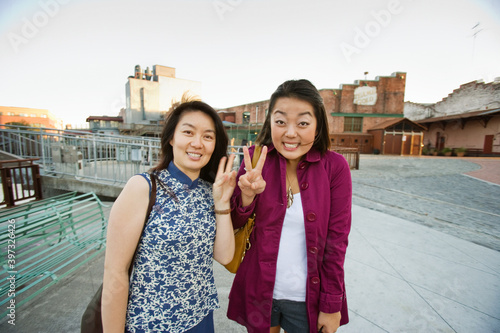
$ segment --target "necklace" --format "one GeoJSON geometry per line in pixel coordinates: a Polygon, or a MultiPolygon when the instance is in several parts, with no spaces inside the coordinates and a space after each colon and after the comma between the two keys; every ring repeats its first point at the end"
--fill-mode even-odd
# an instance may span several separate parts
{"type": "Polygon", "coordinates": [[[286,192],[287,200],[287,208],[290,208],[293,203],[293,194],[292,190],[291,183],[288,177],[288,173],[286,173],[286,177],[288,181],[289,186],[286,192]]]}

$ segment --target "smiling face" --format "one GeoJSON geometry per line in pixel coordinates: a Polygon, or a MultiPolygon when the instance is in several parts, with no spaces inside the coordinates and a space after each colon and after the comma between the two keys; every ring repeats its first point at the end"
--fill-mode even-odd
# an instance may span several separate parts
{"type": "Polygon", "coordinates": [[[273,144],[280,154],[290,161],[298,163],[303,156],[310,150],[313,145],[315,138],[317,125],[317,121],[314,112],[313,106],[307,102],[296,98],[286,97],[282,97],[277,100],[271,113],[271,135],[273,144]]]}
{"type": "Polygon", "coordinates": [[[199,177],[201,169],[209,162],[215,148],[216,138],[215,126],[213,121],[210,116],[200,111],[188,111],[181,116],[175,130],[174,135],[170,143],[173,149],[173,161],[176,166],[191,179],[193,180],[199,177]]]}

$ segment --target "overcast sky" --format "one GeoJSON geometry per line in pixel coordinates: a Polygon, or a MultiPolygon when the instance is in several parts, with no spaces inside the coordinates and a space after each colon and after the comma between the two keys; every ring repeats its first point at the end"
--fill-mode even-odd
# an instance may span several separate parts
{"type": "Polygon", "coordinates": [[[0,105],[48,109],[69,124],[82,124],[89,115],[116,116],[125,103],[125,83],[137,64],[143,68],[157,64],[176,68],[176,77],[202,82],[202,98],[214,107],[228,107],[268,99],[277,86],[287,79],[306,78],[312,81],[318,89],[335,88],[365,77],[387,76],[396,71],[407,72],[405,101],[431,103],[439,101],[462,84],[478,79],[490,82],[500,75],[500,0],[492,0],[239,0],[0,0],[0,105]]]}

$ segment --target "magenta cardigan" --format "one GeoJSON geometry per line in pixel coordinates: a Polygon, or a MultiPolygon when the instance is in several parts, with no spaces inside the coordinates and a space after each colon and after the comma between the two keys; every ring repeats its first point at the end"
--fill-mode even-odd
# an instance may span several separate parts
{"type": "MultiPolygon", "coordinates": [[[[344,261],[351,224],[351,207],[352,189],[350,169],[348,163],[342,155],[329,151],[322,155],[313,147],[298,165],[297,172],[304,215],[307,252],[307,274],[306,299],[310,332],[317,332],[317,322],[319,311],[330,313],[341,311],[341,326],[348,322],[348,317],[344,279],[344,261]]],[[[231,201],[233,226],[237,228],[242,226],[254,211],[256,215],[256,222],[251,238],[251,245],[235,277],[229,297],[228,317],[247,327],[249,332],[269,333],[272,299],[275,280],[277,259],[282,227],[286,210],[286,161],[271,144],[262,172],[266,185],[265,191],[256,197],[251,205],[243,208],[241,204],[241,191],[237,185],[231,201]]],[[[237,178],[245,171],[240,168],[237,178]]],[[[253,147],[249,150],[253,155],[253,147]]]]}

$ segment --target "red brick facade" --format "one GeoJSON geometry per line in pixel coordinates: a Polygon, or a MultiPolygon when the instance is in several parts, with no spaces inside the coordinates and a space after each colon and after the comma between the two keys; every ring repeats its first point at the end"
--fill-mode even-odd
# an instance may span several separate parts
{"type": "Polygon", "coordinates": [[[12,107],[0,106],[0,124],[5,124],[13,122],[18,123],[25,123],[29,126],[38,127],[44,127],[58,129],[63,129],[62,120],[53,115],[51,112],[45,109],[39,109],[19,107],[12,107]]]}
{"type": "MultiPolygon", "coordinates": [[[[373,149],[372,135],[368,134],[368,130],[385,121],[404,117],[404,99],[406,79],[406,72],[396,72],[390,76],[378,77],[374,80],[359,80],[351,84],[341,85],[339,89],[321,89],[320,93],[323,98],[328,117],[330,135],[333,146],[355,147],[366,153],[371,153],[373,149]]],[[[245,130],[249,135],[248,140],[255,139],[255,134],[252,130],[263,123],[269,104],[268,100],[231,107],[220,111],[219,113],[222,119],[230,122],[234,122],[239,129],[239,135],[234,135],[237,141],[243,138],[245,130]]],[[[235,132],[233,126],[229,130],[229,136],[235,132]]]]}

